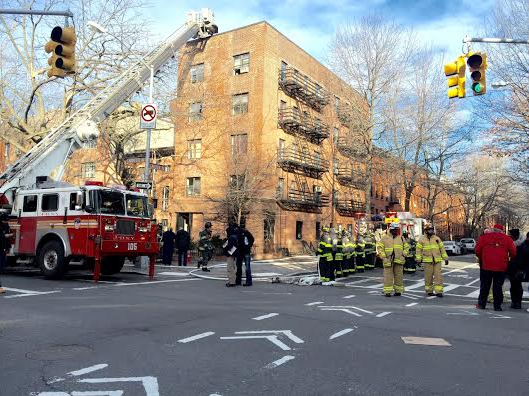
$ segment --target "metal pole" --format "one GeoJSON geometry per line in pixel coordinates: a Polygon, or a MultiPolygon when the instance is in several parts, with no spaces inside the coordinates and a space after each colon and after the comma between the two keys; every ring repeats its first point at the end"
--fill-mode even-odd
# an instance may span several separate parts
{"type": "Polygon", "coordinates": [[[497,43],[518,44],[529,44],[529,40],[518,39],[504,38],[478,38],[468,37],[468,36],[463,39],[463,43],[475,42],[488,43],[497,43]]]}
{"type": "MultiPolygon", "coordinates": [[[[145,164],[144,181],[148,182],[150,173],[149,171],[150,165],[150,154],[151,128],[147,129],[146,138],[145,164]]],[[[149,103],[152,103],[153,99],[154,72],[154,68],[151,64],[150,69],[150,76],[149,99],[149,103]]]]}
{"type": "Polygon", "coordinates": [[[45,11],[33,10],[13,9],[0,9],[0,14],[7,14],[30,15],[44,15],[59,16],[63,16],[72,18],[74,17],[73,13],[69,10],[61,11],[45,11]]]}

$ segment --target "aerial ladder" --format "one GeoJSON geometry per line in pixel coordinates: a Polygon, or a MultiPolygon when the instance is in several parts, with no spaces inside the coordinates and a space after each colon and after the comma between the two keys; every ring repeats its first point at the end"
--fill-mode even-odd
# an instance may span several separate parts
{"type": "Polygon", "coordinates": [[[109,85],[47,135],[29,151],[8,167],[0,177],[0,205],[12,205],[18,189],[35,185],[37,176],[49,176],[56,170],[58,182],[62,177],[65,165],[72,153],[82,147],[83,142],[91,140],[98,136],[97,124],[105,119],[135,92],[139,91],[144,83],[151,75],[151,66],[156,73],[167,61],[175,55],[176,51],[192,38],[207,38],[218,32],[213,13],[210,9],[204,8],[199,12],[188,12],[186,22],[168,38],[125,71],[109,85]]]}

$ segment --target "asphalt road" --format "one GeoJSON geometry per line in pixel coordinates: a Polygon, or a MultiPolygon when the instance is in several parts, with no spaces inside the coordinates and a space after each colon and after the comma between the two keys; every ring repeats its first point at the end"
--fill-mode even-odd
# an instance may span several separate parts
{"type": "Polygon", "coordinates": [[[379,270],[345,280],[342,287],[304,286],[258,282],[251,288],[226,288],[222,281],[196,279],[185,275],[159,275],[154,283],[137,274],[120,274],[94,286],[87,274],[72,274],[65,281],[47,281],[34,274],[15,274],[1,277],[9,292],[0,298],[0,395],[68,396],[287,395],[500,395],[529,395],[528,352],[529,304],[521,311],[511,311],[506,303],[502,313],[474,309],[477,269],[471,257],[462,257],[445,269],[445,285],[455,285],[444,299],[426,298],[419,285],[422,273],[407,277],[408,292],[402,297],[384,298],[378,285],[379,270]],[[409,344],[404,341],[425,343],[430,345],[409,344]]]}

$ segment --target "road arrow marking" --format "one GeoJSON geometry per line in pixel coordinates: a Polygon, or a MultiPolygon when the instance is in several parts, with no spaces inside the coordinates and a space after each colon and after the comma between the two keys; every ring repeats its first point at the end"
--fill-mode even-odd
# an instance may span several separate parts
{"type": "Polygon", "coordinates": [[[279,338],[275,335],[265,335],[261,336],[257,335],[251,335],[247,336],[237,336],[225,337],[221,337],[219,338],[223,340],[244,339],[266,339],[273,343],[281,349],[286,351],[291,350],[291,348],[278,339],[279,338]]]}
{"type": "Polygon", "coordinates": [[[271,313],[269,314],[253,318],[251,319],[259,321],[265,319],[269,318],[280,315],[277,313],[271,313]]]}
{"type": "Polygon", "coordinates": [[[265,368],[275,368],[291,360],[295,359],[295,357],[290,355],[287,355],[267,365],[265,368]]]}
{"type": "Polygon", "coordinates": [[[329,340],[332,340],[341,336],[349,333],[353,331],[358,327],[353,327],[355,328],[348,328],[340,331],[334,334],[329,337],[329,340]]]}
{"type": "Polygon", "coordinates": [[[235,334],[265,334],[269,333],[276,334],[283,334],[289,338],[292,341],[299,344],[304,343],[304,341],[300,338],[294,335],[291,330],[265,330],[261,331],[243,331],[235,332],[235,334]]]}
{"type": "Polygon", "coordinates": [[[347,313],[358,317],[362,317],[362,315],[352,311],[348,309],[340,308],[322,308],[323,311],[342,311],[347,313]]]}
{"type": "Polygon", "coordinates": [[[158,382],[156,377],[148,376],[144,377],[129,377],[107,378],[96,378],[82,379],[77,382],[84,383],[98,384],[101,383],[126,382],[141,382],[144,388],[146,396],[160,396],[159,391],[159,387],[158,382]]]}
{"type": "Polygon", "coordinates": [[[210,336],[216,333],[212,332],[206,332],[204,333],[203,333],[193,336],[179,340],[177,341],[180,343],[187,343],[193,341],[210,336]]]}

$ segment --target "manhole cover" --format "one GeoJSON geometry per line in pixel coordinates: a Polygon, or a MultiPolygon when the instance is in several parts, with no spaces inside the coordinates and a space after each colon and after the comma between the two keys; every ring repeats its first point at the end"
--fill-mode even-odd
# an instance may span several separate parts
{"type": "Polygon", "coordinates": [[[46,361],[53,361],[67,359],[75,357],[85,353],[89,353],[93,351],[91,348],[85,346],[77,345],[58,345],[26,353],[26,357],[33,360],[46,361]]]}

